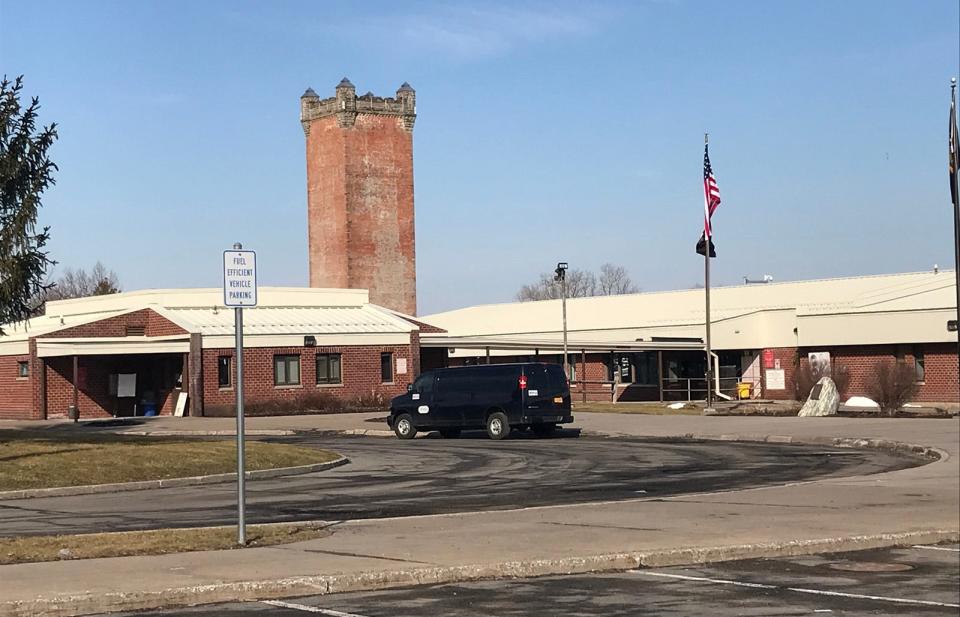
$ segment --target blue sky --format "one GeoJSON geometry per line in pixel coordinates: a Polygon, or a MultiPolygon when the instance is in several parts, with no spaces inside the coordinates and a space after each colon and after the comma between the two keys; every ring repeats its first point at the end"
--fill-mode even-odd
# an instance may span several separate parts
{"type": "Polygon", "coordinates": [[[220,285],[220,251],[238,240],[258,250],[261,285],[307,284],[304,139],[298,120],[298,97],[309,85],[326,97],[345,74],[363,92],[390,95],[406,80],[418,91],[418,117],[414,137],[419,313],[511,299],[518,288],[561,260],[591,270],[608,261],[626,266],[644,291],[691,287],[702,280],[703,261],[693,250],[702,223],[702,132],[711,134],[711,157],[724,201],[714,220],[719,257],[712,268],[716,285],[767,274],[785,280],[953,267],[952,226],[946,171],[946,122],[950,77],[960,72],[960,6],[956,0],[731,1],[655,0],[628,2],[25,2],[0,0],[0,72],[25,75],[27,93],[41,97],[43,120],[61,125],[54,156],[60,167],[57,185],[46,195],[41,222],[52,226],[51,254],[64,266],[90,267],[97,259],[118,272],[125,288],[220,285]]]}

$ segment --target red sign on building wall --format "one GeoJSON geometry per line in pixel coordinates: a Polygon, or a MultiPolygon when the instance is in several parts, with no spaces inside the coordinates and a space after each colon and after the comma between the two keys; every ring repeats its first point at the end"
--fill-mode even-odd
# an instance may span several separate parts
{"type": "Polygon", "coordinates": [[[764,349],[762,353],[762,360],[764,368],[774,368],[775,362],[774,351],[771,349],[764,349]]]}

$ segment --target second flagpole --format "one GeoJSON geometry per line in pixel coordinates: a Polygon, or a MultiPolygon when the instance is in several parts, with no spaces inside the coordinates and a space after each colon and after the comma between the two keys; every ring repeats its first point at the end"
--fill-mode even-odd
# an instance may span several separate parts
{"type": "MultiPolygon", "coordinates": [[[[705,414],[714,412],[713,406],[712,371],[711,328],[710,293],[710,256],[712,241],[712,230],[709,224],[709,205],[708,196],[705,190],[705,247],[704,256],[705,264],[704,268],[705,276],[705,332],[706,366],[705,376],[706,380],[705,414]],[[710,232],[708,236],[707,232],[708,228],[710,232]]],[[[705,148],[708,144],[708,133],[704,133],[705,148]]]]}

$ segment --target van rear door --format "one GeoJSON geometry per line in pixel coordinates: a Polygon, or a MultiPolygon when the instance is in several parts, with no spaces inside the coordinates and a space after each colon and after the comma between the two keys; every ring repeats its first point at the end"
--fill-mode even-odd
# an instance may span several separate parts
{"type": "Polygon", "coordinates": [[[550,416],[549,420],[544,417],[544,421],[559,421],[559,417],[569,415],[570,409],[570,396],[568,383],[564,375],[562,366],[546,364],[530,364],[523,367],[527,378],[527,394],[524,409],[525,415],[529,417],[550,416]]]}

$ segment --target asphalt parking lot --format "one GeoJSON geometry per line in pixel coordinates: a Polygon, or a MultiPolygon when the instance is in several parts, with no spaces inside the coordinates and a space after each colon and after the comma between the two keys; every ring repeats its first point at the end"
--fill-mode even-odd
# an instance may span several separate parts
{"type": "MultiPolygon", "coordinates": [[[[303,435],[270,439],[335,450],[351,458],[350,464],[320,473],[252,481],[247,484],[247,520],[254,523],[305,520],[333,521],[503,509],[661,497],[780,484],[831,476],[865,475],[910,467],[927,462],[879,451],[829,448],[818,446],[627,438],[577,437],[575,432],[554,439],[518,438],[494,443],[479,432],[454,440],[424,438],[405,442],[386,438],[303,435]]],[[[0,535],[75,533],[230,524],[235,521],[235,484],[225,484],[65,497],[0,501],[0,535]]]]}
{"type": "Polygon", "coordinates": [[[704,566],[649,569],[607,574],[503,580],[323,596],[140,613],[126,613],[130,616],[223,617],[295,617],[312,614],[340,617],[422,617],[428,615],[455,615],[463,617],[541,615],[576,617],[591,615],[618,617],[642,615],[684,616],[697,615],[726,616],[835,615],[851,616],[902,615],[957,615],[960,610],[960,544],[929,547],[910,547],[762,560],[737,561],[704,566]]]}

